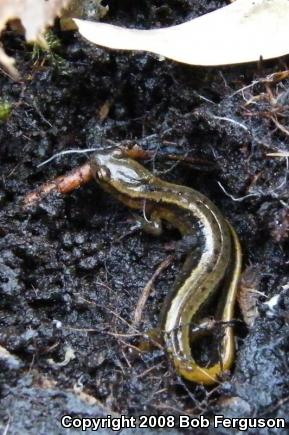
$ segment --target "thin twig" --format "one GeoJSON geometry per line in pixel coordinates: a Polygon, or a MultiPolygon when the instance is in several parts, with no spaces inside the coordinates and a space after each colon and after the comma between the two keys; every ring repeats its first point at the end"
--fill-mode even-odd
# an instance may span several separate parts
{"type": "Polygon", "coordinates": [[[241,197],[235,197],[228,192],[227,191],[223,186],[221,183],[222,182],[217,182],[222,191],[229,197],[234,201],[236,202],[240,202],[250,197],[257,197],[261,195],[258,193],[250,193],[241,197]]]}
{"type": "Polygon", "coordinates": [[[3,432],[3,434],[1,435],[7,435],[8,433],[11,421],[11,416],[8,412],[8,420],[7,424],[4,429],[3,432]]]}
{"type": "Polygon", "coordinates": [[[274,124],[275,124],[277,128],[283,132],[286,136],[289,136],[289,130],[278,121],[275,117],[271,116],[269,117],[274,124]]]}
{"type": "Polygon", "coordinates": [[[53,192],[58,192],[62,194],[70,193],[71,192],[92,180],[93,176],[91,171],[90,164],[86,163],[72,171],[66,175],[58,177],[54,181],[49,181],[43,184],[37,189],[31,192],[25,196],[23,203],[25,209],[37,203],[43,198],[49,194],[53,192]]]}
{"type": "Polygon", "coordinates": [[[289,152],[287,151],[281,151],[279,152],[267,153],[266,156],[271,157],[289,157],[289,152]]]}
{"type": "Polygon", "coordinates": [[[150,367],[141,373],[137,375],[136,376],[137,379],[139,379],[147,376],[147,374],[154,370],[158,367],[162,366],[163,364],[163,362],[159,362],[161,363],[158,363],[150,367]]]}
{"type": "Polygon", "coordinates": [[[222,120],[233,124],[245,130],[245,131],[249,131],[249,128],[243,124],[238,121],[235,120],[231,118],[218,116],[214,115],[212,115],[212,117],[213,119],[222,120]]]}
{"type": "Polygon", "coordinates": [[[144,288],[142,293],[139,299],[135,310],[133,324],[135,326],[140,323],[145,305],[155,282],[159,275],[167,268],[171,265],[173,258],[173,256],[169,256],[163,261],[162,261],[144,288]]]}

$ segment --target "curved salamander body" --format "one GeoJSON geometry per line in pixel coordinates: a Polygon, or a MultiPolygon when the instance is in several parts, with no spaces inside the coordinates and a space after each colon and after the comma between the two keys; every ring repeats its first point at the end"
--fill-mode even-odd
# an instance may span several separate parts
{"type": "Polygon", "coordinates": [[[97,182],[107,191],[114,195],[123,203],[132,208],[143,210],[153,224],[156,234],[160,229],[161,220],[168,221],[181,232],[183,236],[189,237],[196,233],[196,226],[200,233],[202,249],[197,262],[192,259],[192,255],[188,255],[182,270],[164,304],[162,319],[162,324],[167,350],[179,375],[190,381],[206,384],[212,384],[216,382],[220,374],[231,367],[234,356],[234,338],[231,326],[225,328],[221,349],[220,362],[206,368],[198,365],[192,356],[191,345],[198,334],[191,335],[191,323],[199,319],[200,313],[204,306],[218,290],[222,290],[224,300],[221,320],[225,322],[232,320],[236,294],[241,265],[241,251],[237,235],[216,206],[206,197],[200,193],[190,188],[166,182],[156,177],[139,163],[122,155],[121,151],[114,148],[96,152],[90,162],[93,175],[97,182]],[[227,284],[227,289],[221,289],[222,282],[227,284]]]}

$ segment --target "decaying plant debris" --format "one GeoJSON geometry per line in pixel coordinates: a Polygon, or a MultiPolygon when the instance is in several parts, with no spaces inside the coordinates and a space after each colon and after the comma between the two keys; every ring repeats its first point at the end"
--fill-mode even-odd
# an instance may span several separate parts
{"type": "MultiPolygon", "coordinates": [[[[68,5],[69,0],[0,0],[0,36],[7,23],[13,20],[19,20],[24,29],[27,42],[28,41],[36,41],[42,45],[46,45],[43,33],[47,26],[52,25],[56,16],[58,16],[63,8],[68,5]]],[[[12,57],[8,56],[0,46],[0,61],[13,77],[19,77],[17,70],[14,65],[15,61],[12,57]]]]}
{"type": "MultiPolygon", "coordinates": [[[[5,34],[5,47],[13,47],[23,75],[22,82],[14,82],[1,73],[0,82],[3,101],[10,103],[10,114],[0,125],[1,176],[0,181],[0,260],[1,326],[0,337],[1,427],[9,433],[61,433],[57,422],[63,414],[71,413],[81,416],[160,414],[210,415],[283,417],[288,420],[288,213],[288,171],[286,157],[271,157],[266,154],[288,152],[288,59],[239,67],[217,69],[193,68],[168,61],[162,62],[149,54],[114,53],[88,45],[74,34],[62,33],[55,28],[55,35],[60,41],[54,59],[41,52],[35,59],[19,35],[5,34]],[[244,252],[244,264],[258,266],[260,297],[257,304],[258,315],[249,331],[238,314],[236,325],[238,351],[234,371],[213,390],[186,384],[175,376],[162,348],[150,345],[148,332],[157,325],[162,302],[182,262],[182,253],[176,250],[176,234],[168,230],[158,239],[132,230],[135,220],[133,214],[102,192],[92,183],[65,196],[55,192],[27,211],[23,211],[22,204],[25,195],[44,183],[86,162],[85,156],[66,156],[38,169],[37,165],[52,155],[69,148],[88,148],[112,144],[137,144],[153,154],[147,165],[166,179],[191,186],[203,192],[217,204],[239,233],[244,252]],[[133,318],[139,298],[160,264],[173,253],[176,261],[159,275],[142,311],[141,322],[133,328],[133,318]],[[195,169],[176,162],[154,159],[160,153],[176,154],[215,162],[216,170],[195,169]],[[281,292],[272,313],[263,302],[281,292]],[[68,349],[75,358],[66,358],[68,349]],[[147,342],[149,351],[141,347],[147,342]]],[[[108,21],[117,25],[147,27],[173,25],[223,6],[226,2],[177,0],[172,6],[144,0],[138,3],[110,1],[108,21]]]]}

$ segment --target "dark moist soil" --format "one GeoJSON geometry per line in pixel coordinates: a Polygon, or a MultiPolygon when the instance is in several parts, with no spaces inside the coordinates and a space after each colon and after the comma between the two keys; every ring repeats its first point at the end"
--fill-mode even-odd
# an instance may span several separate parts
{"type": "MultiPolygon", "coordinates": [[[[238,417],[283,417],[288,421],[289,403],[288,357],[289,341],[288,309],[289,305],[288,284],[289,263],[288,240],[289,217],[286,159],[268,158],[266,153],[288,149],[288,79],[267,84],[260,80],[273,73],[285,70],[288,58],[264,63],[220,68],[200,68],[178,64],[146,53],[112,52],[89,44],[73,33],[62,34],[56,27],[53,36],[59,39],[59,46],[49,54],[32,49],[18,36],[6,32],[5,39],[6,51],[16,58],[23,82],[15,82],[2,73],[0,77],[1,97],[12,105],[12,114],[0,127],[1,160],[0,197],[0,253],[1,328],[0,343],[11,355],[1,357],[1,426],[9,433],[54,434],[66,432],[60,426],[60,417],[65,414],[77,416],[137,415],[141,414],[211,416],[217,413],[238,417]],[[231,374],[213,389],[187,384],[177,376],[164,351],[157,348],[141,352],[145,333],[157,326],[162,303],[182,262],[178,260],[161,274],[147,302],[137,333],[130,328],[138,299],[159,264],[173,253],[175,235],[167,232],[159,238],[132,231],[136,215],[103,192],[93,183],[64,196],[53,193],[27,212],[22,209],[22,200],[26,194],[44,182],[86,161],[86,156],[67,156],[39,169],[36,165],[56,153],[69,148],[87,148],[121,144],[125,141],[162,154],[171,153],[189,156],[214,163],[217,169],[187,167],[157,158],[155,165],[165,178],[200,190],[217,204],[239,234],[244,252],[244,270],[250,265],[257,271],[256,289],[261,292],[257,299],[258,313],[253,327],[246,327],[240,315],[236,330],[238,347],[236,361],[231,374]],[[272,312],[264,303],[278,293],[280,297],[272,312]],[[108,115],[102,117],[104,105],[109,107],[108,115]]],[[[158,1],[123,1],[108,1],[110,11],[105,19],[110,22],[143,28],[175,24],[223,6],[226,2],[175,0],[168,5],[158,1]]],[[[274,433],[263,428],[262,433],[274,433]]]]}

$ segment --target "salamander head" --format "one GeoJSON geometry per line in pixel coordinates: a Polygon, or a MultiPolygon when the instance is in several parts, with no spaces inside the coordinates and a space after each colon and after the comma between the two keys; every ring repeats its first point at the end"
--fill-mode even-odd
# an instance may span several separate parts
{"type": "Polygon", "coordinates": [[[152,178],[152,174],[142,166],[135,161],[125,156],[122,151],[116,148],[108,148],[108,149],[95,152],[90,161],[91,170],[94,178],[103,188],[111,193],[129,195],[134,191],[139,191],[146,190],[145,187],[152,178]]]}

